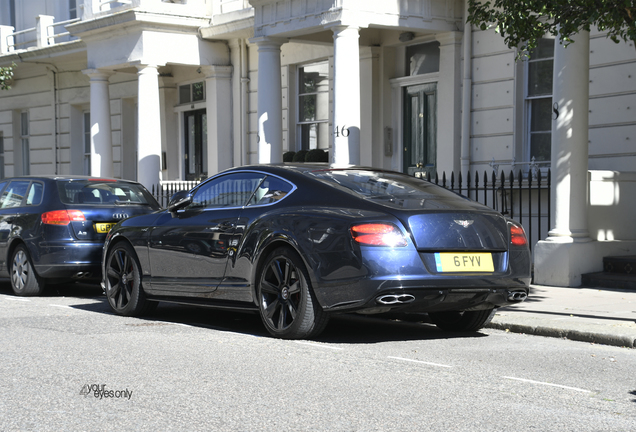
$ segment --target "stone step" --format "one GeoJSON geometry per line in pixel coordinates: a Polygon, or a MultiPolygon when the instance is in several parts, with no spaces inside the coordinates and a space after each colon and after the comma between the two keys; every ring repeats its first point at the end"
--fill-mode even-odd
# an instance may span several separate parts
{"type": "Polygon", "coordinates": [[[632,274],[636,275],[636,255],[632,255],[628,256],[619,256],[603,257],[603,266],[604,272],[612,273],[627,274],[632,274]]]}
{"type": "Polygon", "coordinates": [[[601,272],[594,273],[582,274],[582,286],[587,287],[593,287],[616,288],[631,290],[636,291],[636,273],[629,274],[623,273],[601,272]]]}

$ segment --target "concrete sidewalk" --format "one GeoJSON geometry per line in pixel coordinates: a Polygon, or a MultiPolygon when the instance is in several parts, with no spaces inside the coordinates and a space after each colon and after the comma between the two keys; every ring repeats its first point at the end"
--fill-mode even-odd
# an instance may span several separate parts
{"type": "Polygon", "coordinates": [[[517,305],[499,309],[492,321],[487,327],[511,331],[511,332],[563,338],[580,341],[632,348],[636,347],[636,292],[622,289],[600,288],[567,288],[531,285],[529,297],[526,301],[517,305]]]}

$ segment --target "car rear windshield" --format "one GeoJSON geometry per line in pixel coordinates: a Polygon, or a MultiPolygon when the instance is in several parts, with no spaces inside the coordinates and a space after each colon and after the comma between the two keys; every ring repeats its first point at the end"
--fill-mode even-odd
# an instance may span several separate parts
{"type": "Polygon", "coordinates": [[[393,207],[405,209],[416,209],[437,206],[442,202],[448,200],[457,201],[458,195],[441,187],[438,187],[427,181],[410,176],[397,173],[367,170],[335,169],[334,170],[314,171],[309,174],[332,186],[349,193],[393,207]]]}
{"type": "Polygon", "coordinates": [[[118,181],[90,180],[58,180],[57,184],[61,201],[65,204],[108,205],[144,205],[153,208],[160,208],[157,202],[151,194],[142,186],[138,184],[118,181]]]}

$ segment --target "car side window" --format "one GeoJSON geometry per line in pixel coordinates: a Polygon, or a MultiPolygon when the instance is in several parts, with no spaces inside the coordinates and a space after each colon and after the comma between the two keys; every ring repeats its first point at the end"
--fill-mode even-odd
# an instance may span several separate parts
{"type": "Polygon", "coordinates": [[[258,173],[243,172],[227,174],[211,180],[201,185],[194,193],[192,202],[187,209],[198,208],[217,208],[240,207],[244,206],[251,197],[254,191],[266,175],[258,173]]]}
{"type": "Polygon", "coordinates": [[[27,192],[30,181],[17,180],[15,181],[11,181],[3,193],[0,199],[0,208],[12,208],[20,206],[27,192]]]}
{"type": "Polygon", "coordinates": [[[293,186],[289,183],[276,177],[268,176],[260,185],[252,197],[248,205],[251,206],[272,204],[282,199],[293,190],[293,186]]]}
{"type": "Polygon", "coordinates": [[[33,182],[30,187],[27,195],[26,206],[34,205],[35,206],[40,204],[42,200],[43,192],[43,185],[37,182],[33,182]]]}

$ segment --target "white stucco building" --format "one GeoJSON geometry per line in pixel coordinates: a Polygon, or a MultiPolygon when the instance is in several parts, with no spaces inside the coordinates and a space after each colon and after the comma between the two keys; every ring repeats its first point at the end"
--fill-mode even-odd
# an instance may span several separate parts
{"type": "MultiPolygon", "coordinates": [[[[545,194],[540,218],[550,227],[534,233],[535,282],[576,287],[582,273],[601,270],[602,256],[636,254],[636,146],[636,50],[632,43],[615,44],[597,31],[580,35],[567,50],[546,38],[529,61],[515,61],[516,52],[507,48],[495,30],[480,31],[465,25],[465,0],[62,0],[3,0],[0,4],[0,66],[17,65],[11,90],[0,91],[0,174],[5,177],[24,174],[86,174],[137,179],[149,188],[161,182],[201,178],[238,164],[282,162],[284,152],[316,148],[327,150],[332,163],[359,164],[406,172],[473,173],[518,170],[546,173],[551,167],[552,189],[549,211],[545,194]]],[[[528,209],[527,219],[539,210],[528,209]]]]}

